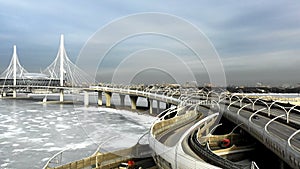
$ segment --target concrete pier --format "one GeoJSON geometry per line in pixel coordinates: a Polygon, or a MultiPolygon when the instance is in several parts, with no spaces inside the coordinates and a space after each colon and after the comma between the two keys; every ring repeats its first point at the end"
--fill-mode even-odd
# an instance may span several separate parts
{"type": "Polygon", "coordinates": [[[157,114],[161,113],[160,112],[160,101],[157,100],[157,114]]]}
{"type": "Polygon", "coordinates": [[[17,96],[16,88],[14,88],[13,91],[13,98],[16,98],[17,96]]]}
{"type": "Polygon", "coordinates": [[[64,90],[62,89],[60,89],[60,102],[63,102],[64,100],[64,90]]]}
{"type": "Polygon", "coordinates": [[[166,103],[166,109],[170,108],[171,106],[171,104],[170,103],[166,103]]]}
{"type": "Polygon", "coordinates": [[[120,104],[121,106],[125,106],[125,95],[119,94],[120,100],[120,104]]]}
{"type": "Polygon", "coordinates": [[[89,93],[86,91],[84,91],[84,106],[86,106],[86,108],[89,104],[89,93]]]}
{"type": "Polygon", "coordinates": [[[153,114],[153,100],[151,99],[147,99],[148,103],[149,113],[152,114],[153,114]]]}
{"type": "Polygon", "coordinates": [[[98,102],[97,100],[98,106],[102,106],[103,104],[102,96],[102,92],[100,91],[98,91],[98,102]]]}
{"type": "Polygon", "coordinates": [[[131,104],[131,109],[136,110],[137,106],[137,101],[138,97],[136,96],[130,96],[131,104]]]}
{"type": "Polygon", "coordinates": [[[109,107],[111,106],[111,99],[112,93],[110,92],[104,92],[106,101],[106,106],[109,107]]]}

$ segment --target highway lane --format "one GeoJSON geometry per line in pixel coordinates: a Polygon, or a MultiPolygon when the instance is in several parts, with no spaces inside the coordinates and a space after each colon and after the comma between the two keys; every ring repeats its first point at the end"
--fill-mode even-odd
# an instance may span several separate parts
{"type": "MultiPolygon", "coordinates": [[[[290,136],[296,131],[297,131],[297,128],[294,128],[284,123],[281,123],[277,121],[274,121],[268,125],[268,131],[275,136],[286,141],[287,141],[290,136]]],[[[255,125],[260,126],[263,130],[265,126],[273,117],[269,117],[263,116],[258,113],[252,117],[251,122],[255,125]]],[[[229,108],[230,111],[233,112],[237,113],[239,111],[240,117],[244,118],[248,120],[251,116],[254,113],[251,111],[249,111],[244,108],[245,109],[238,110],[241,108],[240,107],[236,107],[234,106],[239,106],[239,102],[238,104],[232,105],[229,108]]],[[[297,134],[293,140],[293,143],[295,146],[300,148],[300,143],[297,143],[300,138],[300,134],[297,134]]],[[[272,112],[277,112],[278,114],[276,115],[281,115],[285,112],[283,112],[277,109],[271,109],[272,112]]],[[[258,110],[266,107],[263,106],[256,106],[257,110],[258,110]]],[[[264,111],[260,111],[266,114],[268,112],[264,111]]],[[[250,106],[249,104],[248,108],[252,108],[251,104],[250,106]]]]}
{"type": "MultiPolygon", "coordinates": [[[[181,137],[185,132],[202,118],[205,116],[199,116],[199,117],[186,122],[186,123],[183,124],[176,127],[177,128],[172,128],[164,132],[159,136],[157,138],[160,142],[169,147],[175,146],[178,142],[181,137]]],[[[189,147],[188,142],[188,137],[186,137],[181,144],[183,149],[184,153],[200,161],[204,161],[203,162],[205,161],[202,159],[189,147]]],[[[204,107],[199,107],[198,110],[202,114],[208,114],[210,111],[204,107]]]]}
{"type": "MultiPolygon", "coordinates": [[[[267,128],[270,134],[274,135],[274,137],[277,137],[283,140],[287,141],[288,139],[297,129],[293,128],[286,124],[278,122],[279,121],[274,121],[270,123],[267,128]]],[[[264,130],[265,125],[272,119],[267,117],[259,114],[257,114],[254,116],[256,117],[251,120],[253,123],[254,124],[259,126],[264,130]]],[[[240,116],[246,119],[250,119],[248,118],[254,113],[249,111],[242,109],[244,110],[240,110],[240,116]]],[[[293,140],[293,146],[294,146],[300,149],[300,136],[298,135],[296,135],[293,140]]],[[[233,106],[228,109],[233,112],[236,112],[240,109],[233,106]]]]}
{"type": "MultiPolygon", "coordinates": [[[[293,122],[300,125],[300,112],[297,112],[291,111],[289,116],[290,116],[289,120],[291,121],[289,122],[293,122]]],[[[286,113],[283,109],[278,107],[276,109],[276,105],[273,105],[270,110],[271,115],[278,116],[286,113]]],[[[260,101],[257,101],[255,105],[254,104],[254,109],[257,110],[264,108],[266,108],[267,109],[261,111],[267,114],[268,114],[268,109],[267,105],[260,105],[256,104],[261,102],[260,101]]],[[[247,108],[251,108],[252,110],[252,103],[248,103],[242,102],[242,106],[246,105],[247,104],[251,104],[251,105],[247,106],[247,108]]],[[[283,106],[288,112],[291,107],[289,106],[283,106]]],[[[239,101],[234,104],[236,106],[240,106],[240,102],[239,101]]],[[[229,102],[227,99],[226,101],[227,105],[229,102]]],[[[270,104],[269,105],[270,107],[270,104]]]]}
{"type": "MultiPolygon", "coordinates": [[[[296,112],[291,111],[289,115],[289,121],[292,122],[297,123],[295,124],[300,124],[300,112],[298,113],[294,113],[296,112]]],[[[283,115],[281,114],[286,114],[286,113],[283,109],[279,108],[278,109],[276,108],[271,108],[270,114],[276,116],[283,115]]],[[[259,105],[255,105],[255,109],[260,109],[265,107],[267,106],[259,105]]],[[[285,107],[287,112],[288,111],[290,111],[288,110],[292,107],[285,107]]],[[[267,114],[268,112],[267,108],[266,110],[263,110],[263,112],[267,114]]],[[[284,117],[285,119],[287,118],[285,117],[284,117]]]]}
{"type": "Polygon", "coordinates": [[[198,109],[199,113],[201,113],[201,117],[200,115],[199,117],[185,122],[184,124],[176,126],[175,128],[171,128],[167,130],[155,138],[159,139],[157,140],[159,141],[165,145],[170,147],[175,146],[178,142],[181,136],[191,127],[196,123],[203,117],[202,114],[207,114],[209,110],[203,107],[200,107],[200,109],[198,109]]]}
{"type": "MultiPolygon", "coordinates": [[[[294,127],[290,127],[293,125],[289,125],[286,123],[286,116],[282,117],[279,118],[284,120],[282,124],[285,124],[286,127],[281,128],[281,130],[286,136],[286,141],[290,135],[294,133],[293,132],[299,129],[298,126],[300,123],[300,115],[296,113],[291,112],[290,115],[290,123],[294,123],[295,124],[294,127]]],[[[266,119],[270,119],[281,115],[286,115],[286,112],[283,110],[275,108],[272,108],[270,109],[271,115],[269,118],[261,118],[262,120],[266,119]]],[[[266,106],[262,105],[256,105],[255,108],[254,112],[255,111],[265,108],[265,110],[262,110],[259,112],[264,113],[265,116],[268,115],[268,111],[266,106]]],[[[268,128],[272,128],[275,124],[275,128],[274,133],[278,133],[277,128],[277,121],[275,121],[271,123],[268,128]]],[[[298,139],[300,139],[300,134],[297,134],[295,137],[296,141],[298,139]]],[[[249,107],[252,111],[252,105],[244,108],[244,110],[249,107]]],[[[235,107],[231,106],[230,109],[232,109],[235,107]]],[[[290,107],[286,107],[287,109],[288,111],[290,107]]],[[[242,105],[246,105],[245,103],[242,105]]],[[[245,112],[245,111],[241,111],[241,112],[245,112]]],[[[234,109],[233,112],[235,111],[234,109]]],[[[254,119],[253,121],[255,121],[254,119]]]]}
{"type": "MultiPolygon", "coordinates": [[[[253,111],[252,109],[252,105],[253,104],[247,106],[245,105],[250,103],[243,103],[242,103],[242,106],[245,106],[243,109],[244,110],[252,111],[254,112],[260,110],[259,113],[264,113],[265,116],[268,116],[268,107],[265,105],[255,105],[254,108],[254,111],[253,111]]],[[[296,129],[300,129],[300,112],[299,114],[292,111],[291,110],[289,119],[290,123],[287,125],[291,126],[296,129]]],[[[273,107],[270,110],[270,119],[281,115],[285,115],[284,117],[280,117],[282,123],[286,122],[286,112],[281,108],[276,108],[275,106],[271,106],[273,107]]],[[[230,109],[234,107],[240,107],[240,106],[239,102],[230,106],[230,109]]],[[[285,107],[286,111],[287,111],[292,107],[285,107]]],[[[229,103],[227,102],[226,102],[227,104],[229,103]]]]}
{"type": "MultiPolygon", "coordinates": [[[[287,141],[288,139],[297,129],[292,127],[287,124],[276,121],[274,121],[269,124],[267,128],[269,133],[270,134],[283,140],[287,141]]],[[[256,105],[255,108],[257,110],[264,108],[266,108],[266,110],[260,111],[266,115],[262,115],[258,113],[254,116],[253,116],[251,120],[252,124],[261,127],[263,131],[266,125],[274,116],[278,116],[286,113],[284,111],[279,109],[271,108],[272,115],[275,115],[271,117],[266,116],[267,114],[267,110],[266,106],[258,105],[256,105]]],[[[169,131],[164,135],[162,136],[160,141],[166,145],[168,146],[172,146],[176,144],[180,137],[188,128],[192,126],[195,122],[183,126],[182,128],[171,130],[173,131],[169,131]]],[[[240,117],[249,120],[250,116],[254,113],[253,112],[245,109],[241,109],[239,113],[240,113],[240,117]]],[[[300,134],[297,134],[292,140],[292,145],[300,149],[300,134]]],[[[240,108],[238,107],[234,107],[232,104],[228,109],[232,112],[238,112],[240,108]]],[[[290,118],[296,118],[294,119],[300,118],[300,116],[295,114],[291,114],[290,118]]],[[[201,106],[203,112],[208,111],[208,109],[204,107],[201,106]]],[[[248,105],[247,108],[252,109],[252,105],[248,105]]],[[[238,102],[234,105],[239,106],[239,102],[238,102]]],[[[247,104],[248,103],[243,103],[243,105],[247,104]]],[[[285,120],[285,117],[281,118],[285,120]]],[[[298,120],[293,120],[296,121],[298,120]]]]}
{"type": "Polygon", "coordinates": [[[194,158],[200,161],[205,161],[199,157],[191,148],[188,143],[188,141],[189,137],[186,137],[181,144],[182,144],[182,148],[185,153],[194,158]]]}
{"type": "MultiPolygon", "coordinates": [[[[178,126],[178,127],[168,130],[159,138],[158,139],[160,142],[169,147],[172,147],[179,143],[178,142],[181,136],[201,118],[197,118],[199,119],[193,119],[193,120],[182,125],[183,127],[178,126]]],[[[202,159],[189,147],[188,142],[188,137],[186,137],[181,144],[182,144],[183,151],[188,155],[195,158],[200,161],[205,161],[202,159]]]]}
{"type": "Polygon", "coordinates": [[[180,138],[185,132],[186,131],[196,123],[199,119],[198,117],[197,119],[195,119],[188,121],[185,123],[181,125],[176,126],[176,128],[172,128],[168,130],[167,130],[159,136],[157,137],[158,141],[159,141],[165,145],[169,147],[171,147],[175,146],[178,142],[180,138]]]}
{"type": "MultiPolygon", "coordinates": [[[[236,107],[232,105],[229,107],[229,111],[233,113],[230,114],[235,114],[239,111],[239,118],[243,118],[247,124],[243,125],[247,128],[251,127],[251,125],[255,125],[257,127],[261,128],[262,134],[268,134],[276,140],[275,137],[285,142],[279,143],[285,145],[288,139],[294,132],[298,130],[298,129],[288,124],[284,122],[286,121],[273,121],[269,124],[271,119],[279,115],[285,114],[286,113],[282,110],[272,107],[271,111],[272,117],[267,115],[268,111],[266,106],[258,105],[255,106],[255,109],[258,110],[265,108],[262,112],[256,113],[256,116],[252,116],[255,111],[256,110],[252,111],[252,105],[246,106],[249,108],[240,110],[240,107],[236,107]],[[266,132],[265,127],[268,123],[267,131],[266,132]],[[250,121],[249,120],[250,117],[252,117],[250,121]]],[[[196,123],[196,121],[190,121],[184,125],[173,128],[164,132],[159,139],[159,141],[167,146],[175,146],[180,138],[192,125],[196,123]]],[[[300,149],[300,134],[296,135],[294,139],[292,139],[292,145],[298,149],[300,149]]],[[[185,145],[183,149],[185,153],[193,157],[197,157],[189,147],[185,145]]],[[[298,121],[300,116],[295,113],[291,113],[291,118],[293,118],[293,122],[298,122],[299,125],[300,120],[298,121]]],[[[273,150],[272,143],[266,143],[266,145],[270,146],[269,148],[273,150]]],[[[199,105],[204,113],[205,109],[208,111],[208,108],[203,107],[199,105]]],[[[234,105],[239,106],[239,101],[234,105]]],[[[283,120],[285,119],[287,117],[282,117],[283,120]]],[[[243,103],[242,106],[246,104],[248,103],[243,103]]],[[[264,139],[261,141],[264,142],[264,139]]],[[[181,144],[184,145],[184,142],[181,144]]],[[[250,132],[253,130],[249,130],[250,132]]],[[[284,147],[283,145],[283,149],[285,149],[284,147]]],[[[192,102],[193,100],[189,101],[192,102]]],[[[224,107],[227,108],[227,106],[224,107]]]]}

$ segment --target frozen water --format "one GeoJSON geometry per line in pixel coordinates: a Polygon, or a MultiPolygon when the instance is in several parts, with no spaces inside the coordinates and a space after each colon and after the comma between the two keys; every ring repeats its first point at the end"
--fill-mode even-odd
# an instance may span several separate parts
{"type": "Polygon", "coordinates": [[[72,105],[46,104],[42,104],[28,100],[16,100],[4,99],[0,101],[0,168],[16,168],[20,169],[27,168],[42,168],[50,157],[56,153],[66,148],[76,149],[76,153],[69,153],[66,160],[76,160],[91,155],[97,149],[98,145],[103,144],[101,150],[104,151],[109,151],[133,145],[137,142],[138,138],[147,131],[154,120],[154,117],[144,115],[134,112],[104,108],[91,108],[78,107],[76,108],[72,105]]]}

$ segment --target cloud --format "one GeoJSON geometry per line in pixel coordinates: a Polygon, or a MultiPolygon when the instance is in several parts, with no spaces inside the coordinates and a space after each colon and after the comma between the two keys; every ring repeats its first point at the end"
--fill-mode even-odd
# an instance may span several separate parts
{"type": "MultiPolygon", "coordinates": [[[[225,2],[193,1],[153,1],[140,1],[136,2],[130,1],[60,1],[56,0],[50,1],[39,1],[35,0],[29,1],[12,0],[8,1],[0,1],[0,20],[1,24],[0,31],[0,71],[5,69],[11,57],[12,45],[18,44],[20,60],[29,71],[36,71],[47,66],[55,58],[57,51],[60,33],[65,33],[67,52],[73,61],[90,36],[99,29],[115,19],[139,12],[157,12],[168,13],[182,18],[199,28],[211,41],[216,48],[224,63],[228,75],[241,75],[236,77],[232,76],[229,78],[236,82],[243,78],[240,72],[251,76],[254,81],[262,76],[254,72],[267,70],[266,74],[278,81],[293,81],[293,76],[288,79],[287,74],[300,70],[292,66],[299,58],[298,51],[300,40],[300,15],[299,10],[300,2],[279,0],[273,1],[255,1],[239,2],[230,0],[225,2]],[[274,68],[271,64],[276,65],[284,74],[278,75],[270,74],[274,68]]],[[[160,46],[174,52],[181,56],[199,75],[205,72],[202,64],[199,70],[196,63],[192,61],[196,58],[176,42],[159,39],[152,42],[163,44],[160,46]]],[[[129,49],[137,50],[147,46],[147,39],[138,39],[140,40],[119,46],[118,52],[112,52],[115,54],[103,68],[109,70],[125,56],[129,49]]],[[[171,33],[179,31],[188,34],[178,23],[168,23],[173,28],[167,31],[171,33]]],[[[189,40],[194,46],[202,44],[190,35],[189,40]]],[[[155,18],[157,26],[167,24],[160,18],[155,18]]],[[[107,34],[107,38],[113,39],[116,34],[107,34]]],[[[148,17],[140,23],[147,25],[148,17]]],[[[125,31],[126,27],[122,27],[115,31],[125,31]]],[[[148,47],[158,47],[154,45],[148,47]]]]}
{"type": "Polygon", "coordinates": [[[222,59],[226,74],[229,83],[249,85],[253,85],[257,82],[262,82],[273,85],[281,85],[285,83],[292,84],[299,83],[298,79],[300,78],[299,71],[298,63],[300,62],[300,49],[295,51],[287,51],[273,52],[253,55],[249,55],[244,57],[236,57],[226,58],[222,59]]]}

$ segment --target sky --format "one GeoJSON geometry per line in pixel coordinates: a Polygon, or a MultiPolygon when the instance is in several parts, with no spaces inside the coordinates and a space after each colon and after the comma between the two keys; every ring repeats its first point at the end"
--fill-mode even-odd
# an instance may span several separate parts
{"type": "MultiPolygon", "coordinates": [[[[63,1],[55,0],[42,1],[34,0],[0,0],[0,71],[3,72],[9,64],[12,54],[12,46],[17,44],[19,61],[30,72],[39,72],[52,63],[56,56],[59,45],[60,33],[65,35],[65,48],[70,59],[75,63],[84,60],[88,44],[93,44],[97,35],[97,45],[112,43],[107,38],[116,36],[123,32],[142,29],[143,25],[154,23],[156,27],[167,28],[169,32],[164,30],[167,36],[160,34],[143,34],[139,36],[130,37],[113,46],[101,61],[95,58],[97,69],[86,73],[93,74],[101,81],[114,81],[120,83],[125,83],[127,76],[131,82],[142,83],[155,83],[195,81],[199,84],[210,83],[216,78],[221,79],[222,72],[214,74],[210,68],[217,68],[205,60],[211,54],[220,58],[214,62],[224,67],[218,71],[223,71],[227,85],[255,85],[259,82],[266,85],[281,85],[285,84],[298,85],[300,77],[300,11],[300,1],[290,0],[225,1],[159,1],[155,0],[151,1],[142,0],[138,1],[91,0],[87,1],[77,0],[67,0],[63,1]],[[126,21],[126,17],[143,14],[144,13],[159,13],[163,17],[146,18],[133,22],[126,21]],[[189,44],[194,47],[198,44],[198,48],[206,46],[200,60],[185,44],[189,44]],[[187,30],[186,25],[192,26],[198,29],[202,34],[200,41],[187,30]],[[182,33],[186,39],[182,43],[169,35],[182,33]],[[118,23],[117,28],[111,29],[103,36],[104,29],[112,27],[114,23],[118,23]],[[170,22],[164,20],[171,16],[179,21],[170,22]]],[[[78,63],[85,70],[90,67],[89,63],[82,64],[78,63]]],[[[92,51],[87,55],[92,55],[92,51]]]]}

